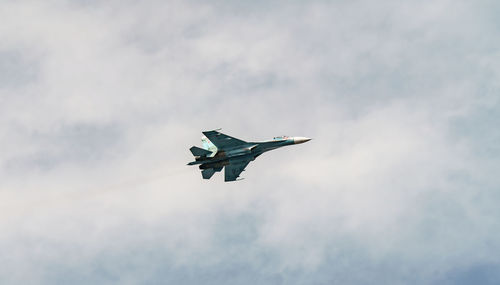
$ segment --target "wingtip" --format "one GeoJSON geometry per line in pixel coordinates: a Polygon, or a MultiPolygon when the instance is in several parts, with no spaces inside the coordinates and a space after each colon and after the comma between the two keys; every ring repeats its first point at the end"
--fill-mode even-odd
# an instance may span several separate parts
{"type": "Polygon", "coordinates": [[[214,132],[219,133],[221,133],[219,132],[223,129],[222,128],[218,128],[216,129],[203,131],[201,132],[205,135],[208,133],[214,132]]]}

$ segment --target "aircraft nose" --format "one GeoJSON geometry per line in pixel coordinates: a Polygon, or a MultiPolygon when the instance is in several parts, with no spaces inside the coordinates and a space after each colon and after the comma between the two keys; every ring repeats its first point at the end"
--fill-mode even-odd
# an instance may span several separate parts
{"type": "Polygon", "coordinates": [[[297,144],[304,143],[311,140],[311,138],[303,137],[294,137],[294,144],[297,144]]]}

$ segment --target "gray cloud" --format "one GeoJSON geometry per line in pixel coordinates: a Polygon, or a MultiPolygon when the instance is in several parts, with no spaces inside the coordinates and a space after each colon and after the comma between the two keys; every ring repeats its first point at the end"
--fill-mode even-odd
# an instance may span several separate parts
{"type": "Polygon", "coordinates": [[[2,20],[0,52],[1,139],[0,177],[1,233],[0,281],[11,284],[64,284],[68,283],[141,284],[175,283],[194,284],[360,284],[373,283],[406,284],[492,284],[498,277],[499,233],[498,122],[498,5],[492,1],[420,1],[372,3],[365,1],[260,2],[134,1],[107,2],[97,1],[7,2],[0,13],[2,20]],[[218,127],[241,139],[258,140],[282,134],[311,136],[313,142],[261,156],[247,168],[243,182],[224,184],[219,176],[203,182],[197,170],[183,166],[191,159],[187,148],[199,140],[200,131],[218,127]]]}

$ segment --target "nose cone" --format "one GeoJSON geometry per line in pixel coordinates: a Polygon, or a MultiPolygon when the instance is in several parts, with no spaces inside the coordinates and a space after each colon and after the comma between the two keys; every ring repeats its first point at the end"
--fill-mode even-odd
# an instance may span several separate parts
{"type": "Polygon", "coordinates": [[[296,137],[292,138],[294,139],[294,144],[297,144],[304,143],[311,140],[310,138],[304,137],[296,137]]]}

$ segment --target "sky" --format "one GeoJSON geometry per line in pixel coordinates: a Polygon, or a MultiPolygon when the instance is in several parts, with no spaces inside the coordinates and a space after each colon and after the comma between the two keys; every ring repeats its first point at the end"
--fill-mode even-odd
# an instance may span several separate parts
{"type": "Polygon", "coordinates": [[[18,1],[0,1],[0,180],[0,284],[496,284],[500,278],[500,95],[500,3],[492,0],[276,1],[132,1],[79,0],[18,1]],[[196,167],[185,166],[192,158],[188,148],[200,144],[201,131],[216,129],[243,140],[258,141],[281,135],[312,137],[311,142],[266,153],[248,166],[241,181],[224,184],[222,173],[204,181],[196,167]]]}

